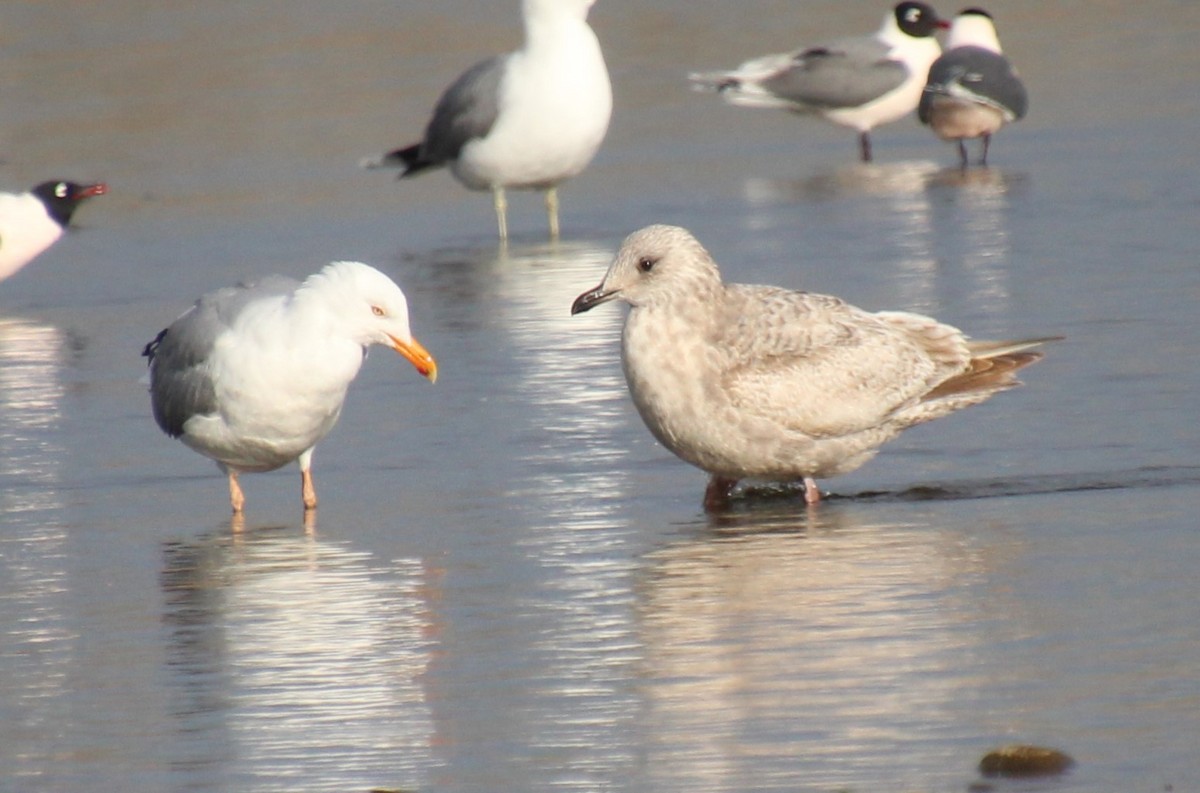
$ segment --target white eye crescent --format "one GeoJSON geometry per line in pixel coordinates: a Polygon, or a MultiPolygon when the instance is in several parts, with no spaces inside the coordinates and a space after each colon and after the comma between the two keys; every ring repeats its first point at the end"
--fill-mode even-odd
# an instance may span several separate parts
{"type": "Polygon", "coordinates": [[[69,188],[67,184],[60,182],[55,187],[54,193],[57,198],[66,198],[69,193],[69,188]]]}

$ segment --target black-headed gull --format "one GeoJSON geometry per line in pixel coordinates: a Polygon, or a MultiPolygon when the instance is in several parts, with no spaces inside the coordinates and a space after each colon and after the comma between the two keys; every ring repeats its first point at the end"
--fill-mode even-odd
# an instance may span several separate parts
{"type": "Polygon", "coordinates": [[[521,49],[481,61],[462,74],[441,96],[421,142],[361,162],[364,167],[400,167],[402,178],[445,165],[466,188],[492,191],[500,238],[507,239],[506,189],[544,190],[551,238],[559,235],[557,185],[581,172],[591,162],[606,134],[612,110],[612,92],[607,68],[596,36],[586,21],[593,0],[522,0],[525,40],[521,49]]]}
{"type": "Polygon", "coordinates": [[[622,334],[622,365],[635,406],[654,437],[679,457],[711,474],[704,505],[717,509],[727,502],[732,487],[742,478],[804,482],[806,502],[815,503],[822,497],[814,480],[853,471],[874,456],[881,445],[906,429],[980,402],[1018,384],[1014,372],[1043,356],[1028,349],[1049,340],[971,341],[957,329],[928,317],[906,312],[867,312],[833,297],[766,286],[724,284],[712,257],[686,229],[656,224],[627,236],[600,285],[578,296],[571,309],[573,315],[617,298],[631,305],[622,334]]]}
{"type": "Polygon", "coordinates": [[[82,184],[61,180],[42,182],[30,190],[19,194],[0,193],[0,281],[10,277],[48,248],[61,237],[80,203],[91,197],[105,194],[108,190],[104,183],[82,184]]]}
{"type": "Polygon", "coordinates": [[[983,138],[980,165],[986,165],[991,136],[1005,124],[1023,118],[1029,109],[1026,89],[1009,60],[1003,55],[993,19],[989,13],[979,8],[964,9],[953,21],[944,54],[933,63],[918,108],[920,122],[927,123],[942,140],[957,140],[962,166],[967,167],[968,156],[965,138],[983,138]]]}
{"type": "Polygon", "coordinates": [[[753,59],[731,71],[690,74],[689,78],[698,88],[718,91],[726,101],[735,105],[784,109],[798,113],[813,114],[858,131],[862,161],[872,160],[870,132],[874,127],[896,121],[916,109],[931,64],[942,52],[934,36],[937,29],[946,27],[929,5],[919,2],[901,2],[887,14],[880,29],[874,35],[840,39],[827,44],[753,59]]]}
{"type": "Polygon", "coordinates": [[[238,473],[269,471],[298,460],[302,478],[302,500],[306,511],[318,504],[310,470],[314,447],[336,424],[347,391],[371,345],[380,344],[396,350],[432,383],[438,374],[435,360],[410,333],[407,299],[399,287],[382,272],[359,262],[334,262],[301,282],[277,276],[207,294],[149,343],[142,352],[149,360],[153,416],[164,432],[215,462],[228,476],[232,511],[241,513],[245,500],[238,481],[238,473]]]}

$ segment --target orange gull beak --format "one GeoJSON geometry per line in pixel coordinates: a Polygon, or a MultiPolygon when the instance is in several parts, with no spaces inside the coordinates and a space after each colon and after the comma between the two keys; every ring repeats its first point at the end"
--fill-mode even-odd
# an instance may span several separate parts
{"type": "Polygon", "coordinates": [[[408,360],[420,374],[428,378],[431,383],[436,382],[437,376],[437,363],[431,354],[418,342],[414,338],[406,341],[389,334],[388,337],[392,344],[393,349],[408,360]]]}

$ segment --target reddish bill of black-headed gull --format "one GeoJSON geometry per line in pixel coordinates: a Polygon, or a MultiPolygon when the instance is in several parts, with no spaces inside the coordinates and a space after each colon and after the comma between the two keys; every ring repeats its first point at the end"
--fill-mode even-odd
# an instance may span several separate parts
{"type": "Polygon", "coordinates": [[[559,237],[558,184],[582,172],[595,156],[606,135],[612,109],[612,93],[608,72],[598,40],[586,20],[594,0],[522,0],[525,40],[521,49],[481,61],[462,74],[441,96],[420,142],[362,161],[363,168],[400,167],[402,179],[444,165],[467,189],[492,191],[500,239],[508,239],[506,189],[543,190],[551,238],[559,237]]]}
{"type": "Polygon", "coordinates": [[[240,473],[270,471],[297,460],[301,471],[302,501],[306,512],[318,505],[310,467],[315,446],[337,423],[347,391],[372,344],[390,347],[409,360],[419,373],[434,382],[438,372],[434,357],[411,336],[407,299],[398,285],[383,273],[361,262],[334,262],[300,282],[279,276],[208,293],[146,346],[143,353],[149,360],[151,400],[154,418],[163,431],[216,463],[227,476],[233,513],[242,513],[245,499],[237,478],[240,473]]]}
{"type": "Polygon", "coordinates": [[[802,114],[813,114],[858,131],[861,161],[872,160],[870,131],[877,126],[896,121],[916,109],[931,64],[941,52],[934,32],[947,26],[930,6],[921,2],[901,2],[887,14],[880,29],[872,35],[839,39],[822,45],[751,59],[732,71],[693,73],[688,77],[699,90],[716,90],[726,101],[734,105],[783,109],[802,114]]]}
{"type": "Polygon", "coordinates": [[[822,496],[815,480],[853,471],[874,456],[882,444],[909,428],[975,404],[1019,384],[1014,373],[1043,356],[1032,349],[1050,338],[1003,341],[970,341],[960,330],[926,316],[898,311],[869,312],[828,296],[773,287],[724,283],[712,257],[686,229],[655,224],[627,236],[601,283],[577,297],[570,311],[575,315],[616,298],[630,304],[621,343],[623,369],[634,404],[654,437],[677,456],[711,474],[704,501],[707,509],[722,509],[739,479],[804,482],[806,503],[817,503],[822,496]]]}
{"type": "Polygon", "coordinates": [[[10,277],[51,246],[62,236],[74,213],[82,202],[89,198],[105,194],[108,187],[103,183],[83,184],[61,180],[45,181],[23,193],[0,193],[0,281],[10,277]]]}
{"type": "Polygon", "coordinates": [[[952,22],[945,52],[932,65],[918,108],[919,121],[930,126],[942,140],[957,140],[962,167],[968,166],[968,154],[965,139],[982,138],[982,151],[979,164],[986,165],[991,136],[1006,124],[1024,118],[1028,109],[1027,92],[1015,69],[1002,51],[993,19],[989,13],[979,8],[968,8],[959,13],[952,22]]]}

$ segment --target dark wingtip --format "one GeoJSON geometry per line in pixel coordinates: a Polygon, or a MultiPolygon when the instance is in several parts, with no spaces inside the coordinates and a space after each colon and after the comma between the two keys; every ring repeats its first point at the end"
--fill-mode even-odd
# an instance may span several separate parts
{"type": "Polygon", "coordinates": [[[148,363],[152,363],[158,347],[168,332],[168,329],[164,329],[158,333],[154,339],[146,344],[141,354],[144,357],[149,358],[148,363]]]}

